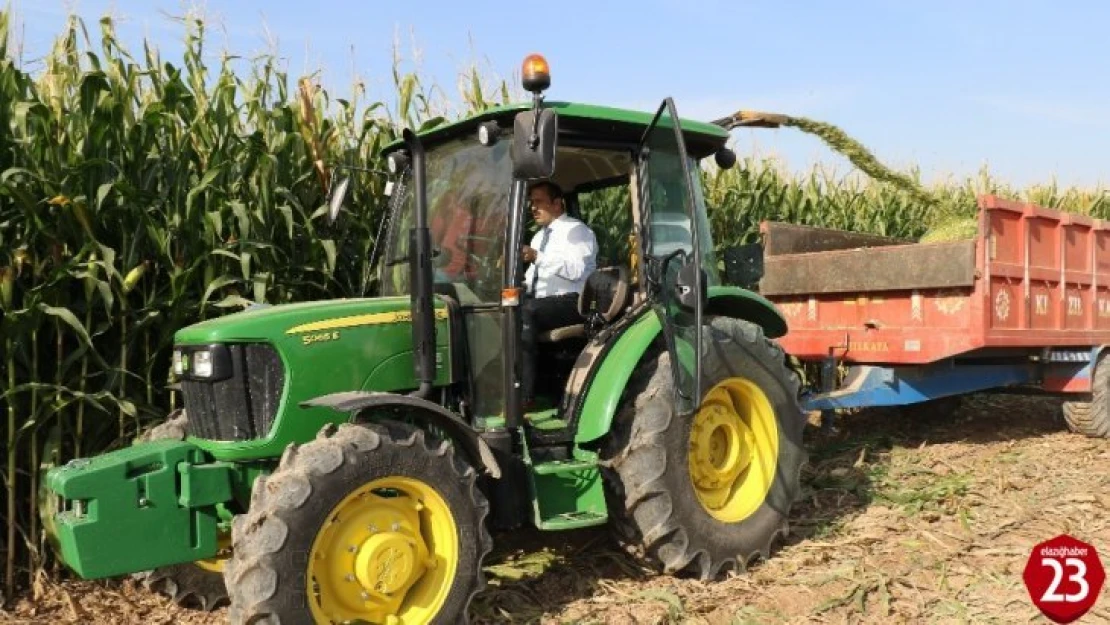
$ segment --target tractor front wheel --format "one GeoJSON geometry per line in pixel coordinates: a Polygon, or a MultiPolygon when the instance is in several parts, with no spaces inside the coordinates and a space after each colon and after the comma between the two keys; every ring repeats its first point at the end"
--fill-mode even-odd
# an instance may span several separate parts
{"type": "Polygon", "coordinates": [[[210,611],[227,602],[228,596],[222,572],[227,556],[219,556],[212,559],[162,567],[141,573],[136,576],[145,588],[166,596],[179,605],[186,607],[196,607],[204,611],[210,611]]]}
{"type": "Polygon", "coordinates": [[[702,365],[704,393],[698,409],[690,416],[676,415],[671,359],[667,351],[644,363],[631,381],[602,455],[611,515],[619,539],[666,573],[692,572],[702,579],[716,578],[724,569],[745,569],[757,556],[768,558],[775,539],[787,533],[787,516],[799,492],[800,469],[805,459],[802,442],[805,417],[798,403],[798,378],[787,366],[782,349],[765,339],[759,327],[745,321],[715,317],[703,329],[702,365]]]}
{"type": "Polygon", "coordinates": [[[224,572],[231,595],[230,621],[235,624],[263,622],[290,623],[364,622],[398,625],[465,622],[471,597],[484,585],[480,564],[492,543],[483,523],[490,507],[476,485],[477,472],[456,455],[455,447],[445,442],[428,440],[424,431],[406,425],[391,423],[327,427],[313,442],[287,448],[276,471],[255,481],[249,512],[233,521],[233,555],[224,572]]]}

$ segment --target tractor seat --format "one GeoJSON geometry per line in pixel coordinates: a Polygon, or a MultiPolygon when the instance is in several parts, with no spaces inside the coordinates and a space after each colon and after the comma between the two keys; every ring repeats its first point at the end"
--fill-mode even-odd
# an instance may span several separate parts
{"type": "Polygon", "coordinates": [[[591,337],[598,331],[617,317],[626,306],[630,292],[629,272],[623,267],[617,266],[598,269],[589,276],[579,297],[578,304],[578,312],[586,321],[582,323],[556,328],[540,333],[537,337],[537,342],[552,343],[579,337],[591,337]]]}

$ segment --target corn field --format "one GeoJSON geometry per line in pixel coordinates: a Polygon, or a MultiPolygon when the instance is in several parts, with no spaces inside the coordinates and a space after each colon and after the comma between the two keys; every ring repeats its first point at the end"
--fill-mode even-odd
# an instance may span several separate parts
{"type": "MultiPolygon", "coordinates": [[[[402,126],[438,122],[416,74],[395,73],[396,102],[361,103],[358,84],[351,97],[335,102],[308,80],[298,81],[295,91],[273,57],[256,58],[245,75],[236,75],[229,57],[214,69],[206,66],[204,21],[188,19],[183,63],[167,61],[147,45],[138,58],[119,45],[110,19],[101,20],[95,40],[80,20],[71,19],[36,77],[15,66],[7,37],[10,15],[0,12],[0,307],[1,404],[7,416],[3,457],[4,581],[6,593],[43,563],[44,551],[33,492],[45,466],[129,443],[138,431],[170,410],[172,398],[166,389],[173,332],[183,326],[255,302],[277,303],[368,294],[371,288],[370,256],[384,204],[382,176],[362,172],[351,182],[350,214],[328,226],[325,201],[330,166],[339,163],[376,168],[380,148],[397,136],[402,126]]],[[[469,92],[474,103],[485,105],[479,82],[469,92]]]]}
{"type": "MultiPolygon", "coordinates": [[[[194,18],[184,20],[185,58],[167,61],[148,43],[137,56],[119,44],[110,18],[100,20],[95,38],[82,20],[71,18],[36,76],[18,66],[9,47],[9,13],[0,10],[0,401],[6,421],[0,467],[3,579],[8,600],[48,564],[34,495],[39,476],[49,466],[124,445],[171,409],[173,398],[167,387],[173,333],[181,327],[258,302],[278,303],[371,294],[374,286],[370,261],[384,207],[384,178],[368,171],[355,174],[344,217],[329,227],[325,201],[332,164],[346,164],[381,170],[379,152],[404,126],[421,127],[445,121],[416,72],[394,71],[390,97],[372,103],[358,82],[343,99],[333,98],[309,78],[291,79],[273,57],[261,56],[246,63],[225,56],[215,68],[206,64],[205,22],[194,18]]],[[[772,161],[747,158],[731,170],[702,172],[717,247],[756,241],[759,221],[770,219],[916,238],[941,221],[973,215],[975,193],[992,192],[1104,217],[1110,215],[1103,190],[1060,189],[1054,185],[1012,190],[987,174],[927,189],[939,201],[923,204],[906,191],[818,169],[803,178],[787,174],[772,161]]],[[[611,260],[627,254],[627,190],[595,193],[582,209],[611,260]]],[[[475,72],[462,78],[462,114],[505,102],[511,94],[504,81],[492,88],[475,72]]]]}

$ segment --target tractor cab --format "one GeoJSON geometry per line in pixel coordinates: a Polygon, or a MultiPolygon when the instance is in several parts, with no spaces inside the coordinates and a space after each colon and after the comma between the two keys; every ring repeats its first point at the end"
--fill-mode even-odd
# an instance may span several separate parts
{"type": "MultiPolygon", "coordinates": [[[[538,441],[570,443],[582,408],[580,399],[597,372],[588,365],[609,349],[621,329],[652,310],[649,302],[682,288],[703,293],[720,281],[702,195],[693,175],[699,159],[724,151],[727,131],[711,124],[683,121],[680,130],[673,103],[665,101],[654,114],[589,105],[543,101],[542,91],[549,83],[544,59],[534,55],[524,62],[525,87],[534,92],[534,102],[495,108],[462,121],[422,132],[385,148],[387,162],[394,175],[379,271],[381,295],[417,297],[421,269],[412,269],[419,220],[426,224],[429,243],[429,289],[437,304],[446,306],[453,321],[452,359],[461,373],[454,409],[481,428],[523,423],[538,441]],[[598,241],[597,263],[577,299],[580,320],[538,334],[537,404],[524,416],[518,397],[521,359],[519,307],[528,296],[520,252],[536,228],[527,205],[530,184],[550,180],[562,190],[567,214],[586,223],[598,241]],[[696,261],[702,272],[678,271],[696,261]],[[422,192],[424,216],[417,196],[422,192]]],[[[688,314],[692,324],[699,300],[689,297],[686,306],[663,312],[665,317],[688,314]]]]}

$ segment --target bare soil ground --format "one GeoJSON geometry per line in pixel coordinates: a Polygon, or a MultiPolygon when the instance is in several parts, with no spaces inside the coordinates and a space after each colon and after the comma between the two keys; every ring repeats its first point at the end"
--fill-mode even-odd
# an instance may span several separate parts
{"type": "MultiPolygon", "coordinates": [[[[1013,396],[970,397],[957,411],[934,408],[915,415],[876,409],[842,418],[839,432],[827,437],[809,428],[810,464],[803,476],[804,494],[792,517],[792,534],[771,560],[721,581],[709,583],[652,574],[623,553],[602,530],[546,535],[528,531],[500,537],[499,547],[490,561],[491,586],[476,599],[472,612],[478,623],[678,623],[720,625],[751,623],[1047,622],[1031,603],[1021,578],[1032,545],[1065,532],[1095,545],[1110,566],[1110,441],[1089,439],[1065,432],[1056,400],[1013,396]]],[[[226,611],[203,613],[181,608],[126,581],[96,583],[69,581],[58,584],[42,581],[34,594],[0,615],[0,621],[26,623],[179,623],[195,625],[223,623],[226,611]]],[[[1101,599],[1081,622],[1110,622],[1110,590],[1104,588],[1101,599]]]]}

